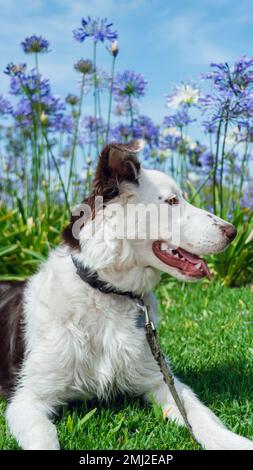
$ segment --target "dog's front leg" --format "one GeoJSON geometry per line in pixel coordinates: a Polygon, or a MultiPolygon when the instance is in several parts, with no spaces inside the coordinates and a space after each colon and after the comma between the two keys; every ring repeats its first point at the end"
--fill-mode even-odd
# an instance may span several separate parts
{"type": "Polygon", "coordinates": [[[36,397],[34,393],[24,388],[22,388],[17,390],[16,394],[14,395],[7,408],[6,413],[7,422],[10,430],[22,448],[26,450],[59,450],[59,444],[57,436],[56,428],[48,418],[51,411],[49,406],[41,400],[36,397]]]}
{"type": "MultiPolygon", "coordinates": [[[[253,441],[238,435],[228,430],[215,414],[199,400],[190,388],[182,383],[174,376],[176,390],[185,408],[188,419],[196,439],[205,449],[212,450],[253,450],[253,441]]],[[[145,394],[147,398],[153,398],[162,408],[165,417],[174,420],[180,425],[184,425],[183,419],[167,386],[161,376],[159,381],[156,384],[153,376],[153,383],[148,394],[145,394]]],[[[159,375],[158,370],[155,375],[159,375]]]]}

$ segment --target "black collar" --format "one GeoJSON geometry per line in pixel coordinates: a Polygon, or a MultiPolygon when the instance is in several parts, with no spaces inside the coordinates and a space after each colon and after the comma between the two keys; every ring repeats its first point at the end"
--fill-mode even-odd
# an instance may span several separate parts
{"type": "Polygon", "coordinates": [[[129,297],[131,299],[140,301],[141,297],[136,295],[132,292],[128,291],[122,291],[112,286],[106,282],[99,279],[97,272],[92,270],[88,267],[84,267],[82,263],[77,260],[72,254],[71,256],[74,264],[76,268],[76,272],[81,279],[88,284],[93,288],[97,289],[101,292],[105,294],[115,294],[129,297]]]}

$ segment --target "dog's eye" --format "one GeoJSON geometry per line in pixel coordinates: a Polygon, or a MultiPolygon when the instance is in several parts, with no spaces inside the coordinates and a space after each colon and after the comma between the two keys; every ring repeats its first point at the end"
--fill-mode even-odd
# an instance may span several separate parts
{"type": "Polygon", "coordinates": [[[179,204],[179,200],[176,195],[173,195],[171,196],[165,200],[165,202],[172,206],[173,205],[177,205],[179,204]]]}

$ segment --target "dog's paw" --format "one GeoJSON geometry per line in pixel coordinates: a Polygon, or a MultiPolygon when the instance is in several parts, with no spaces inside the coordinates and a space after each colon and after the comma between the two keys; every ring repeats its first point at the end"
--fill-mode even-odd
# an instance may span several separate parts
{"type": "Polygon", "coordinates": [[[60,450],[60,446],[58,441],[56,440],[45,439],[41,439],[33,442],[30,442],[28,446],[23,449],[25,450],[60,450]]]}

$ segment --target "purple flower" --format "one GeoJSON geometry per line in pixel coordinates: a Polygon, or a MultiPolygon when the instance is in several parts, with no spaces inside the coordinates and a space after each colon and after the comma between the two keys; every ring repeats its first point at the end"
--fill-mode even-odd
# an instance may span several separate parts
{"type": "Polygon", "coordinates": [[[74,64],[74,66],[75,70],[85,75],[88,75],[93,73],[94,71],[93,63],[89,60],[80,59],[77,63],[74,64]]]}
{"type": "Polygon", "coordinates": [[[132,125],[121,123],[111,128],[110,139],[115,141],[122,142],[126,142],[132,138],[137,139],[144,139],[150,148],[153,148],[158,145],[159,133],[159,129],[152,121],[149,117],[142,115],[135,118],[132,125]]]}
{"type": "Polygon", "coordinates": [[[85,116],[82,120],[81,127],[84,131],[84,133],[81,137],[80,141],[80,145],[88,144],[91,145],[96,145],[96,134],[102,135],[106,130],[106,127],[104,122],[102,119],[93,117],[94,116],[85,116]]]}
{"type": "Polygon", "coordinates": [[[202,165],[202,161],[203,155],[207,153],[208,151],[206,145],[201,144],[198,140],[195,143],[187,145],[186,148],[187,156],[188,154],[190,164],[194,167],[201,167],[202,165]]]}
{"type": "Polygon", "coordinates": [[[31,98],[32,97],[36,99],[38,98],[38,90],[41,97],[50,94],[50,87],[49,80],[44,78],[40,75],[38,75],[35,69],[31,69],[27,74],[23,73],[11,77],[10,86],[10,93],[14,95],[28,94],[31,98]]]}
{"type": "Polygon", "coordinates": [[[207,113],[208,117],[204,124],[205,129],[208,123],[212,126],[217,126],[221,122],[242,119],[243,117],[247,119],[253,115],[253,59],[242,57],[234,63],[232,68],[227,63],[211,64],[212,71],[202,76],[205,80],[211,80],[213,89],[212,94],[208,94],[200,98],[199,102],[203,112],[207,113]]]}
{"type": "Polygon", "coordinates": [[[33,35],[31,37],[27,37],[22,43],[21,41],[21,48],[22,46],[24,52],[28,54],[29,53],[42,53],[49,52],[49,42],[41,36],[33,35]]]}
{"type": "MultiPolygon", "coordinates": [[[[96,87],[98,91],[102,92],[108,89],[109,84],[110,82],[110,78],[107,72],[101,68],[97,68],[99,69],[96,69],[96,87]]],[[[88,75],[85,77],[84,88],[84,92],[87,94],[94,89],[94,75],[88,75]]],[[[78,84],[82,85],[82,79],[78,81],[78,84]]]]}
{"type": "Polygon", "coordinates": [[[0,114],[3,115],[7,114],[11,114],[12,110],[12,106],[10,102],[5,98],[1,95],[0,96],[0,114]]]}
{"type": "Polygon", "coordinates": [[[115,78],[113,85],[113,91],[116,100],[131,98],[142,98],[145,94],[147,82],[143,76],[143,75],[137,73],[133,71],[127,70],[122,73],[118,73],[115,78]]]}
{"type": "Polygon", "coordinates": [[[4,69],[4,73],[10,76],[18,76],[24,74],[26,71],[26,67],[28,66],[24,63],[19,64],[15,64],[11,62],[7,65],[5,71],[4,69]]]}
{"type": "Polygon", "coordinates": [[[82,42],[89,37],[92,38],[95,43],[99,42],[103,42],[106,40],[112,41],[116,40],[118,36],[117,31],[112,31],[111,27],[113,26],[113,23],[108,23],[107,18],[101,19],[98,18],[94,20],[89,17],[87,19],[83,18],[81,22],[81,27],[77,29],[73,30],[73,36],[77,41],[82,42]]]}
{"type": "Polygon", "coordinates": [[[65,100],[65,102],[71,106],[74,106],[78,104],[79,100],[78,96],[69,93],[66,97],[65,100]]]}
{"type": "Polygon", "coordinates": [[[144,139],[147,144],[151,147],[154,147],[158,145],[159,134],[159,130],[158,128],[153,122],[150,118],[144,115],[139,115],[134,121],[134,126],[133,137],[136,138],[140,138],[144,139]]]}
{"type": "Polygon", "coordinates": [[[175,114],[169,116],[165,116],[163,125],[166,127],[177,127],[181,128],[195,121],[196,121],[196,119],[192,119],[189,114],[189,108],[185,106],[181,107],[175,114]]]}
{"type": "Polygon", "coordinates": [[[130,125],[122,123],[112,127],[110,131],[110,140],[122,143],[129,141],[132,137],[132,129],[130,125]]]}
{"type": "Polygon", "coordinates": [[[206,149],[202,154],[201,161],[202,165],[209,171],[213,168],[214,164],[214,155],[209,151],[211,150],[206,149]]]}
{"type": "Polygon", "coordinates": [[[32,110],[30,101],[26,98],[21,98],[17,104],[16,108],[13,111],[13,116],[15,120],[16,125],[22,127],[26,127],[31,125],[32,119],[32,110]]]}
{"type": "Polygon", "coordinates": [[[73,130],[74,124],[72,116],[66,115],[58,115],[51,117],[51,121],[50,124],[54,131],[58,131],[62,133],[65,133],[70,134],[73,130]]]}

